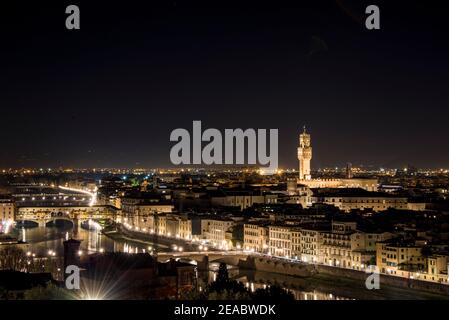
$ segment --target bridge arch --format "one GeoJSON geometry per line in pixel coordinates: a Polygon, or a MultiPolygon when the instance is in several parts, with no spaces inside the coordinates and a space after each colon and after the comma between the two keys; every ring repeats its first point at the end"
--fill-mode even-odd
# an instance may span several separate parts
{"type": "Polygon", "coordinates": [[[68,217],[53,217],[45,221],[45,226],[48,227],[65,226],[70,227],[68,226],[73,227],[74,225],[74,224],[73,220],[68,217]]]}
{"type": "Polygon", "coordinates": [[[20,220],[15,222],[15,227],[18,228],[25,228],[25,229],[38,227],[39,225],[39,221],[33,220],[20,220]]]}
{"type": "Polygon", "coordinates": [[[219,263],[223,262],[229,265],[238,265],[240,260],[247,260],[248,255],[244,253],[234,253],[226,252],[212,251],[207,253],[197,252],[185,252],[181,253],[177,252],[162,252],[158,254],[158,259],[161,261],[166,261],[170,259],[182,259],[182,261],[188,262],[194,264],[203,268],[207,268],[212,262],[219,263]],[[194,261],[197,263],[192,263],[194,261]]]}

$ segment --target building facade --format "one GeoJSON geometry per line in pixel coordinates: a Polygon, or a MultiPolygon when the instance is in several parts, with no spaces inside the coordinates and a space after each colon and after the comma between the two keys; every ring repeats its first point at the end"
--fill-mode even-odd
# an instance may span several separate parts
{"type": "Polygon", "coordinates": [[[243,246],[244,250],[262,253],[268,253],[269,243],[269,229],[266,224],[250,223],[244,223],[244,242],[243,246]]]}
{"type": "Polygon", "coordinates": [[[291,227],[279,225],[280,226],[269,226],[269,254],[275,256],[290,258],[292,253],[291,240],[291,227]]]}
{"type": "Polygon", "coordinates": [[[13,200],[9,198],[0,198],[0,222],[3,221],[14,221],[15,219],[15,204],[13,200]]]}
{"type": "Polygon", "coordinates": [[[300,239],[301,247],[300,254],[300,260],[306,262],[321,263],[323,262],[323,258],[321,254],[322,239],[323,239],[322,235],[322,231],[317,229],[307,228],[301,228],[300,239]]]}
{"type": "Polygon", "coordinates": [[[422,254],[422,246],[414,244],[413,242],[397,241],[391,241],[387,240],[387,241],[377,243],[376,258],[376,262],[377,266],[380,270],[380,272],[395,275],[401,270],[410,272],[421,271],[425,271],[427,264],[426,259],[422,254]]]}
{"type": "Polygon", "coordinates": [[[222,246],[226,248],[232,248],[232,243],[227,235],[230,229],[235,225],[235,221],[230,219],[213,219],[207,218],[209,219],[201,219],[201,231],[202,239],[209,241],[214,245],[222,246]]]}

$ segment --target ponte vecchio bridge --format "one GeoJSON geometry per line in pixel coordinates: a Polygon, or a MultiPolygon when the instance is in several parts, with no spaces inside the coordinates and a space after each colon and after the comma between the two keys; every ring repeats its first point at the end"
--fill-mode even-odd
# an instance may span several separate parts
{"type": "Polygon", "coordinates": [[[90,219],[116,219],[117,209],[111,206],[96,205],[94,206],[79,206],[39,207],[41,206],[33,207],[18,207],[15,219],[16,222],[25,221],[29,221],[37,223],[41,226],[45,226],[49,222],[56,220],[67,220],[77,224],[90,219]]]}

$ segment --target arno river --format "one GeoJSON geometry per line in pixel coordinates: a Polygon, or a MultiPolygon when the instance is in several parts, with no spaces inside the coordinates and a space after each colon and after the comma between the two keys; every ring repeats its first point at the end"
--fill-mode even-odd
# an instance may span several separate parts
{"type": "MultiPolygon", "coordinates": [[[[15,230],[14,234],[18,239],[29,243],[26,247],[28,251],[34,253],[38,256],[45,256],[49,250],[55,251],[58,256],[63,256],[63,241],[71,237],[82,240],[80,249],[86,254],[98,252],[142,252],[148,250],[148,245],[141,243],[130,243],[114,240],[102,234],[98,231],[92,230],[87,230],[79,227],[75,230],[71,227],[37,227],[35,228],[21,229],[15,230]]],[[[170,248],[159,246],[158,251],[166,251],[170,248]]]]}
{"type": "MultiPolygon", "coordinates": [[[[299,278],[271,273],[240,270],[236,267],[229,266],[230,277],[244,283],[249,289],[253,290],[270,284],[277,283],[292,292],[298,300],[325,300],[348,299],[416,299],[439,298],[435,296],[403,289],[387,288],[375,292],[364,289],[364,284],[323,277],[317,278],[299,278]]],[[[33,253],[37,256],[46,256],[50,251],[61,257],[63,253],[63,241],[71,237],[82,240],[81,245],[82,254],[88,254],[98,252],[146,252],[153,248],[154,244],[138,242],[128,242],[124,240],[115,240],[95,230],[86,230],[80,227],[75,229],[71,227],[38,227],[26,229],[14,229],[12,233],[17,238],[26,242],[23,248],[27,251],[33,253]]],[[[213,282],[218,265],[211,263],[208,280],[213,282]]],[[[171,251],[167,246],[160,245],[154,249],[161,251],[171,251]]]]}

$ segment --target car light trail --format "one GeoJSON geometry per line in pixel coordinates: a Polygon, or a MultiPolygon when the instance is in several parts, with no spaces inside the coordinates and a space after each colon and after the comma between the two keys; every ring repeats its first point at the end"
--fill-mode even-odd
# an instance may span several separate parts
{"type": "Polygon", "coordinates": [[[87,191],[87,190],[72,188],[61,186],[58,187],[63,190],[77,192],[85,194],[90,196],[91,197],[91,201],[89,202],[89,206],[93,206],[96,204],[97,200],[97,189],[96,187],[94,192],[87,191]]]}

